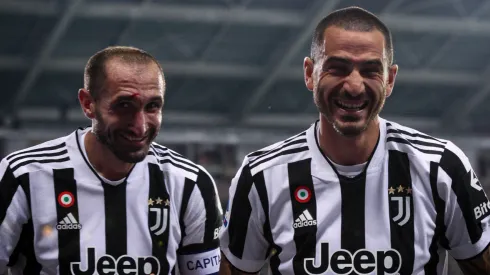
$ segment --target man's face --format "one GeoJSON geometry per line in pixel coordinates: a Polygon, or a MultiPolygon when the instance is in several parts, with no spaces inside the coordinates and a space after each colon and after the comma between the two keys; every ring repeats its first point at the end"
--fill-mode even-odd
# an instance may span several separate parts
{"type": "Polygon", "coordinates": [[[396,65],[388,67],[384,38],[381,32],[375,30],[368,32],[349,31],[336,27],[330,27],[325,30],[323,47],[316,57],[315,61],[305,60],[305,75],[308,88],[313,91],[315,103],[319,111],[333,127],[337,132],[345,136],[357,136],[366,130],[382,109],[386,99],[391,94],[397,69],[396,65]]]}
{"type": "Polygon", "coordinates": [[[106,63],[105,69],[107,78],[100,92],[100,97],[95,103],[95,117],[93,121],[93,132],[100,142],[106,146],[120,159],[125,162],[134,163],[142,161],[148,153],[150,145],[157,135],[161,127],[164,85],[164,80],[157,65],[153,63],[145,64],[129,64],[115,58],[106,63]]]}

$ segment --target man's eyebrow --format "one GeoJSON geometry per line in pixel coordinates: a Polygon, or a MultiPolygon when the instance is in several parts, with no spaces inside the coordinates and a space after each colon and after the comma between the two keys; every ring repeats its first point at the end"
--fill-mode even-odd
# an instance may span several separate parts
{"type": "Polygon", "coordinates": [[[327,63],[337,62],[340,63],[349,64],[353,63],[349,60],[345,58],[333,56],[334,57],[328,57],[326,61],[324,62],[327,63]]]}
{"type": "MultiPolygon", "coordinates": [[[[140,95],[138,94],[134,94],[130,95],[122,95],[115,98],[114,101],[131,101],[138,97],[140,95]]],[[[151,96],[153,97],[149,98],[149,101],[163,101],[162,97],[160,96],[151,96]]]]}
{"type": "Polygon", "coordinates": [[[368,60],[360,63],[364,65],[377,66],[383,66],[383,64],[381,60],[379,59],[370,59],[372,60],[368,60]]]}

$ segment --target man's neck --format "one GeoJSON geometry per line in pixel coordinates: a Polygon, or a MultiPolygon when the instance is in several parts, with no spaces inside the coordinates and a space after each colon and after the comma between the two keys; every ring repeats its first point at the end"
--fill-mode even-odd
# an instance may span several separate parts
{"type": "Polygon", "coordinates": [[[365,131],[357,137],[347,137],[340,135],[324,117],[320,115],[320,129],[319,142],[321,148],[327,157],[337,164],[342,165],[352,165],[361,164],[367,162],[372,153],[375,148],[379,135],[379,120],[377,119],[373,120],[365,131]]]}
{"type": "Polygon", "coordinates": [[[92,132],[88,132],[83,142],[84,142],[87,155],[89,161],[97,172],[103,177],[107,179],[112,181],[116,181],[126,177],[129,172],[134,164],[130,163],[126,163],[117,158],[109,149],[98,140],[92,132]]]}

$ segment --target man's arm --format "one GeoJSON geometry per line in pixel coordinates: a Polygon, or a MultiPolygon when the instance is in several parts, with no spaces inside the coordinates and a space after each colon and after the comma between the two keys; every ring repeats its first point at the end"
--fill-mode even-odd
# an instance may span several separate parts
{"type": "Polygon", "coordinates": [[[239,270],[232,265],[228,260],[222,252],[221,255],[221,262],[219,275],[258,275],[259,273],[260,272],[254,273],[249,273],[242,271],[239,270]]]}
{"type": "Polygon", "coordinates": [[[490,275],[490,202],[477,176],[465,154],[457,147],[452,143],[448,142],[440,162],[440,168],[437,172],[438,178],[436,204],[444,206],[445,243],[444,245],[466,275],[490,275]]]}
{"type": "Polygon", "coordinates": [[[270,241],[265,238],[264,230],[268,208],[259,197],[266,199],[265,186],[257,187],[258,183],[253,183],[256,179],[252,174],[246,157],[243,163],[236,175],[232,180],[229,190],[229,200],[225,215],[224,223],[220,237],[220,245],[222,253],[222,265],[224,274],[258,274],[266,262],[270,246],[270,241]]]}
{"type": "Polygon", "coordinates": [[[486,275],[490,274],[490,247],[487,247],[487,248],[483,253],[472,259],[460,261],[458,261],[458,264],[461,269],[465,275],[486,275]]]}
{"type": "Polygon", "coordinates": [[[7,266],[11,260],[11,256],[18,243],[24,224],[26,224],[30,217],[30,213],[28,205],[29,197],[29,187],[21,184],[14,174],[7,161],[3,159],[0,164],[0,274],[7,273],[7,266]]]}
{"type": "Polygon", "coordinates": [[[215,182],[211,176],[203,167],[199,166],[200,170],[196,182],[186,181],[184,189],[184,197],[182,203],[187,206],[181,208],[181,225],[184,230],[182,233],[183,237],[178,253],[179,268],[180,274],[187,275],[201,275],[218,274],[220,264],[219,261],[220,256],[219,243],[219,231],[222,224],[222,211],[215,182]]]}

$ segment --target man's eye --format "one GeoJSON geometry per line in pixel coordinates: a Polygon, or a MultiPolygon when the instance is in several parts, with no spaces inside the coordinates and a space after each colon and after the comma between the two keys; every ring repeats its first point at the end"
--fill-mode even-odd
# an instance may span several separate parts
{"type": "Polygon", "coordinates": [[[327,68],[327,71],[333,74],[338,75],[343,75],[348,73],[348,69],[345,67],[337,66],[334,66],[327,68]]]}
{"type": "Polygon", "coordinates": [[[122,108],[126,108],[130,107],[130,104],[127,102],[120,102],[118,105],[118,107],[122,108]]]}
{"type": "Polygon", "coordinates": [[[151,111],[155,111],[160,109],[161,107],[162,106],[158,103],[154,102],[150,103],[146,106],[147,111],[148,110],[151,111]]]}

